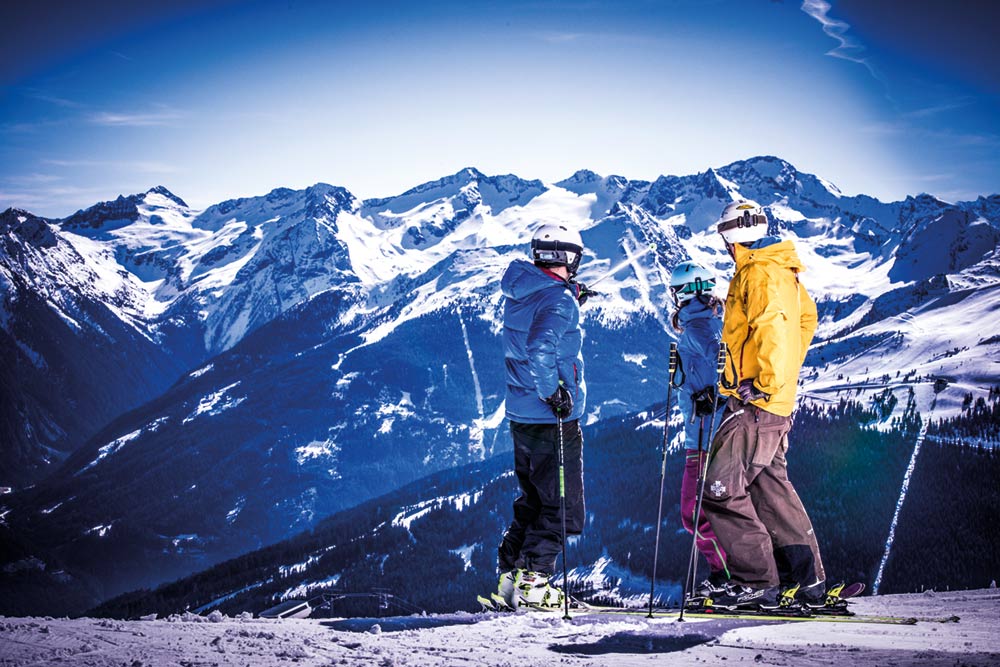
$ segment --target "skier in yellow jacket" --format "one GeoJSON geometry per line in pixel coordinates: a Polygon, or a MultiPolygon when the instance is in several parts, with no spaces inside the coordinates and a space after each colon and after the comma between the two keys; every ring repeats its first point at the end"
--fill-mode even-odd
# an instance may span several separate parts
{"type": "Polygon", "coordinates": [[[729,396],[719,430],[714,440],[706,480],[704,511],[727,554],[731,580],[723,594],[712,597],[716,606],[770,610],[789,605],[823,606],[826,589],[820,550],[810,520],[787,475],[786,454],[800,370],[817,324],[817,308],[798,278],[804,269],[792,242],[767,235],[768,219],[755,201],[737,201],[725,207],[717,227],[736,266],[726,301],[722,338],[731,352],[720,393],[729,396]]]}

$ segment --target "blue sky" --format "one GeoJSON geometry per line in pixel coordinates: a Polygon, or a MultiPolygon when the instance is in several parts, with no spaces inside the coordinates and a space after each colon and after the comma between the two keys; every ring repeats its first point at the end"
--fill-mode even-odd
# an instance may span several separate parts
{"type": "Polygon", "coordinates": [[[361,198],[387,196],[469,166],[553,182],[581,168],[637,179],[696,172],[759,154],[777,155],[838,185],[845,194],[867,193],[889,201],[926,191],[951,201],[1000,192],[1000,50],[992,34],[1000,8],[986,1],[936,2],[722,0],[516,2],[207,2],[137,3],[118,0],[70,3],[4,3],[0,23],[10,27],[0,50],[0,207],[17,206],[47,216],[63,216],[101,200],[163,184],[194,207],[323,181],[346,187],[361,198]]]}

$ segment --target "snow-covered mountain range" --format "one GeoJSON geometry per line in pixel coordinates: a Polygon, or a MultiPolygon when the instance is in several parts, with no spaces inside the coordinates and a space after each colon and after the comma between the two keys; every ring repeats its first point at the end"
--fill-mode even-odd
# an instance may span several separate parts
{"type": "Polygon", "coordinates": [[[390,198],[361,201],[342,188],[321,184],[299,191],[284,189],[195,211],[163,187],[89,208],[62,220],[46,220],[16,209],[0,214],[0,338],[3,342],[4,442],[0,484],[19,490],[48,472],[40,483],[6,498],[1,513],[9,563],[46,563],[47,570],[94,575],[99,597],[166,579],[306,529],[319,519],[440,469],[474,462],[509,447],[504,431],[499,279],[510,260],[522,256],[537,225],[557,221],[581,229],[587,250],[580,278],[587,283],[624,260],[627,265],[596,288],[604,295],[584,307],[590,397],[586,421],[635,412],[663,399],[669,308],[665,283],[674,264],[691,257],[728,276],[732,265],[711,225],[726,202],[743,196],[765,204],[780,234],[793,238],[808,269],[802,280],[819,303],[821,324],[807,363],[805,394],[823,401],[842,393],[914,388],[922,411],[956,411],[966,391],[981,394],[1000,379],[996,310],[1000,305],[1000,195],[951,204],[926,195],[887,204],[865,196],[845,197],[831,184],[774,157],[758,157],[692,176],[664,176],[650,183],[583,171],[555,184],[465,170],[390,198]]]}

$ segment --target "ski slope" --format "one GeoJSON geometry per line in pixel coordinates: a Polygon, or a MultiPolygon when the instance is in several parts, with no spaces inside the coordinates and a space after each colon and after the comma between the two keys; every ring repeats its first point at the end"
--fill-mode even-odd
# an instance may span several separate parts
{"type": "Polygon", "coordinates": [[[975,667],[1000,664],[1000,647],[994,627],[1000,612],[1000,593],[994,589],[858,598],[854,608],[860,613],[942,618],[958,615],[959,622],[920,622],[910,626],[800,621],[646,619],[645,615],[625,616],[584,615],[565,622],[559,614],[538,613],[491,615],[461,613],[381,618],[278,620],[254,619],[248,614],[231,619],[216,612],[205,617],[188,614],[158,620],[124,621],[100,619],[0,618],[1,663],[9,667],[56,664],[83,666],[126,665],[152,667],[161,665],[274,666],[325,667],[329,665],[432,666],[442,667],[495,666],[599,665],[603,666],[741,664],[780,665],[902,665],[975,667]]]}

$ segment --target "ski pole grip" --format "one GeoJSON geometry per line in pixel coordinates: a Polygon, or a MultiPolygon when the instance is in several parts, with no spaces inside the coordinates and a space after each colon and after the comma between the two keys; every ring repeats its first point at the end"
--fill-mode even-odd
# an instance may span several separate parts
{"type": "Polygon", "coordinates": [[[728,347],[726,343],[722,342],[720,344],[717,365],[717,373],[721,375],[724,371],[728,355],[728,347]]]}
{"type": "Polygon", "coordinates": [[[669,348],[668,370],[671,377],[676,372],[678,359],[677,344],[676,342],[671,342],[669,348]]]}

